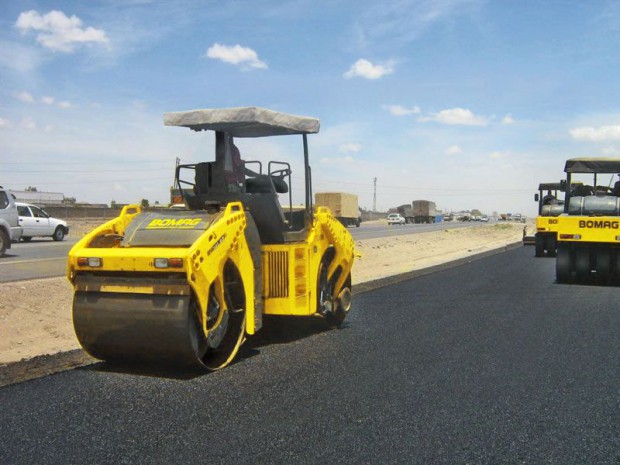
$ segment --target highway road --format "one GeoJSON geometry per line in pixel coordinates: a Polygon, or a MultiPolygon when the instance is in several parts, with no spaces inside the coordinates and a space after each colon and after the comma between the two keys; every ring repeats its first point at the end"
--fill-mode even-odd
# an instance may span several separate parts
{"type": "Polygon", "coordinates": [[[297,324],[289,332],[281,325],[268,327],[243,347],[243,356],[237,363],[219,372],[207,374],[150,368],[139,369],[100,363],[0,389],[0,464],[72,463],[363,464],[618,464],[620,460],[620,318],[617,287],[554,284],[554,260],[533,258],[531,248],[517,248],[490,257],[355,296],[354,307],[343,329],[326,331],[315,321],[297,324]]]}
{"type": "MultiPolygon", "coordinates": [[[[0,282],[4,282],[61,276],[65,275],[67,255],[72,246],[79,238],[68,236],[63,242],[56,242],[49,238],[34,239],[28,243],[15,243],[5,256],[0,259],[0,282]]],[[[447,223],[391,226],[375,223],[362,224],[359,228],[348,228],[355,239],[368,239],[426,232],[435,230],[471,226],[467,223],[447,223]]]]}
{"type": "Polygon", "coordinates": [[[28,242],[13,243],[11,249],[7,250],[6,255],[0,259],[0,282],[4,282],[60,276],[65,274],[68,252],[78,239],[74,237],[67,237],[64,241],[58,242],[54,241],[50,238],[35,238],[28,242]]]}

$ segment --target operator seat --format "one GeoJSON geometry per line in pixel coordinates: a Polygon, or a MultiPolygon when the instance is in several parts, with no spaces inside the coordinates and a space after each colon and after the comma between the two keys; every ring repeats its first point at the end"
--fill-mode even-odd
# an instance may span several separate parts
{"type": "Polygon", "coordinates": [[[252,178],[248,178],[245,182],[246,188],[246,201],[251,214],[255,221],[262,243],[269,244],[277,244],[285,242],[285,233],[289,230],[289,226],[285,219],[283,211],[278,200],[277,192],[271,176],[259,174],[252,178]]]}

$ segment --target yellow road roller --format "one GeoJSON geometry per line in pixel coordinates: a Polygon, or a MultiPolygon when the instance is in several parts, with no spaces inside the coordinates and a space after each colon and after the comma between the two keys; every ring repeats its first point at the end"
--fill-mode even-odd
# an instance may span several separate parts
{"type": "Polygon", "coordinates": [[[566,193],[564,213],[557,217],[557,241],[556,278],[558,283],[567,283],[591,280],[606,282],[620,279],[620,182],[616,176],[620,171],[620,158],[576,158],[567,160],[565,165],[566,179],[566,193]]]}
{"type": "Polygon", "coordinates": [[[215,132],[215,161],[190,164],[177,164],[175,181],[187,208],[145,211],[137,205],[125,206],[120,215],[84,236],[69,252],[67,275],[74,289],[73,318],[75,332],[83,348],[94,357],[105,360],[149,361],[177,365],[193,365],[216,371],[231,363],[246,337],[255,334],[262,327],[264,315],[323,318],[328,326],[340,325],[351,307],[351,273],[354,257],[354,242],[348,230],[324,207],[313,208],[312,188],[307,136],[319,132],[319,120],[255,107],[207,109],[164,114],[164,125],[215,132]],[[301,206],[293,205],[291,165],[281,161],[243,161],[234,138],[301,135],[303,146],[305,203],[301,206]]]}
{"type": "Polygon", "coordinates": [[[538,192],[535,196],[535,201],[538,202],[538,215],[536,219],[536,231],[534,239],[536,257],[555,257],[557,246],[557,217],[564,212],[564,199],[559,198],[565,183],[556,182],[558,183],[539,183],[538,192]]]}

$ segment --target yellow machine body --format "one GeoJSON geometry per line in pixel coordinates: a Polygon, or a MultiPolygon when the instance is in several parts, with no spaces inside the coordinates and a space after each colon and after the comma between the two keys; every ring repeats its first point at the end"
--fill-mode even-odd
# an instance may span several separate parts
{"type": "Polygon", "coordinates": [[[551,183],[540,183],[538,187],[538,192],[533,199],[538,203],[538,215],[536,219],[536,231],[534,237],[528,237],[529,243],[535,245],[535,257],[555,257],[557,250],[557,222],[556,218],[564,211],[564,200],[559,198],[559,194],[562,193],[565,186],[565,182],[553,182],[551,183]]]}
{"type": "Polygon", "coordinates": [[[557,217],[537,216],[536,221],[536,231],[544,233],[557,233],[558,224],[557,217]]]}
{"type": "MultiPolygon", "coordinates": [[[[138,295],[152,295],[185,297],[187,303],[192,295],[198,304],[199,319],[204,338],[208,338],[207,307],[212,291],[222,310],[226,310],[227,301],[224,297],[223,269],[227,263],[232,263],[239,272],[245,295],[245,334],[252,335],[260,328],[262,317],[260,308],[255,303],[255,265],[245,234],[248,213],[240,202],[230,202],[222,212],[214,215],[184,216],[184,211],[174,211],[175,218],[153,219],[143,227],[163,231],[176,231],[190,229],[200,220],[209,223],[203,233],[188,247],[123,247],[120,239],[126,235],[128,227],[142,211],[138,204],[125,207],[119,217],[104,224],[83,237],[70,251],[67,273],[76,293],[116,296],[122,295],[123,300],[114,300],[109,306],[127,305],[126,312],[132,312],[131,306],[138,295]],[[156,263],[174,259],[175,267],[157,267],[156,263]]],[[[346,285],[350,288],[350,275],[354,257],[354,242],[348,230],[332,216],[327,207],[318,207],[305,241],[261,246],[262,266],[263,313],[267,315],[296,316],[312,316],[318,314],[317,290],[320,264],[328,249],[333,256],[327,273],[329,277],[337,275],[338,279],[334,284],[334,295],[338,295],[346,285]]],[[[143,349],[127,348],[125,341],[115,341],[119,349],[112,354],[121,358],[142,357],[146,358],[194,361],[192,354],[186,353],[190,347],[179,353],[174,346],[161,352],[151,348],[152,356],[143,349]]],[[[107,346],[98,353],[97,342],[85,336],[80,340],[89,352],[102,358],[110,358],[107,346]]],[[[105,333],[96,337],[99,341],[123,322],[115,321],[105,333]]],[[[170,320],[176,324],[186,318],[185,312],[170,320]]],[[[135,327],[135,336],[141,335],[141,328],[135,327]]],[[[153,316],[157,318],[157,308],[152,308],[153,316]]]]}
{"type": "Polygon", "coordinates": [[[546,250],[547,256],[555,257],[557,245],[558,217],[542,216],[537,216],[536,221],[536,231],[534,241],[536,249],[535,255],[538,257],[544,256],[546,250]]]}
{"type": "MultiPolygon", "coordinates": [[[[215,291],[221,296],[224,288],[219,278],[227,261],[231,261],[239,271],[245,284],[247,304],[246,311],[249,317],[246,326],[247,334],[254,334],[254,299],[251,293],[254,286],[253,263],[247,244],[242,235],[245,227],[245,215],[241,203],[230,203],[222,214],[214,215],[208,228],[190,247],[121,247],[118,241],[108,241],[109,247],[102,246],[106,237],[124,236],[126,226],[142,211],[139,205],[132,205],[124,207],[119,217],[104,224],[87,235],[74,245],[69,253],[68,266],[68,276],[76,291],[90,291],[132,294],[145,294],[184,295],[189,291],[163,275],[177,274],[185,280],[198,300],[201,313],[205,314],[211,284],[216,283],[215,291]],[[156,267],[156,259],[181,259],[183,265],[174,267],[156,267]],[[79,258],[100,259],[100,265],[95,267],[78,264],[79,258]],[[122,273],[123,277],[116,278],[112,273],[122,273]],[[163,277],[160,281],[157,274],[163,277]]],[[[172,221],[152,220],[151,229],[168,230],[189,229],[196,218],[185,218],[181,215],[172,221]]]]}
{"type": "Polygon", "coordinates": [[[553,219],[557,222],[550,226],[558,234],[558,242],[565,243],[572,243],[615,244],[620,244],[620,218],[609,216],[572,216],[562,215],[553,219]]]}
{"type": "Polygon", "coordinates": [[[620,172],[620,158],[575,158],[566,161],[565,171],[567,175],[566,206],[565,212],[556,218],[551,226],[557,233],[556,279],[559,283],[568,283],[580,281],[617,282],[620,278],[620,180],[612,189],[611,184],[616,174],[620,172]],[[573,180],[576,173],[588,180],[584,183],[573,180]]]}
{"type": "Polygon", "coordinates": [[[335,255],[328,271],[328,276],[333,276],[338,268],[342,270],[335,285],[335,294],[338,295],[351,271],[354,257],[354,243],[350,233],[331,213],[327,207],[317,207],[313,226],[310,230],[306,242],[262,246],[263,269],[264,313],[272,315],[309,316],[317,313],[317,291],[319,265],[326,252],[333,247],[335,255]],[[337,248],[332,246],[338,244],[337,248]]]}

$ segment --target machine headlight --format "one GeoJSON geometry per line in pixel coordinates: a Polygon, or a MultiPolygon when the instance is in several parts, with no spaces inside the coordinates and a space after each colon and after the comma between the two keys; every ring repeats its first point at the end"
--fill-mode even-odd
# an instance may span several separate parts
{"type": "Polygon", "coordinates": [[[154,258],[154,264],[155,268],[183,268],[183,260],[179,258],[154,258]]]}
{"type": "Polygon", "coordinates": [[[98,257],[78,257],[77,262],[78,266],[99,267],[103,266],[102,265],[102,259],[98,257]]]}

